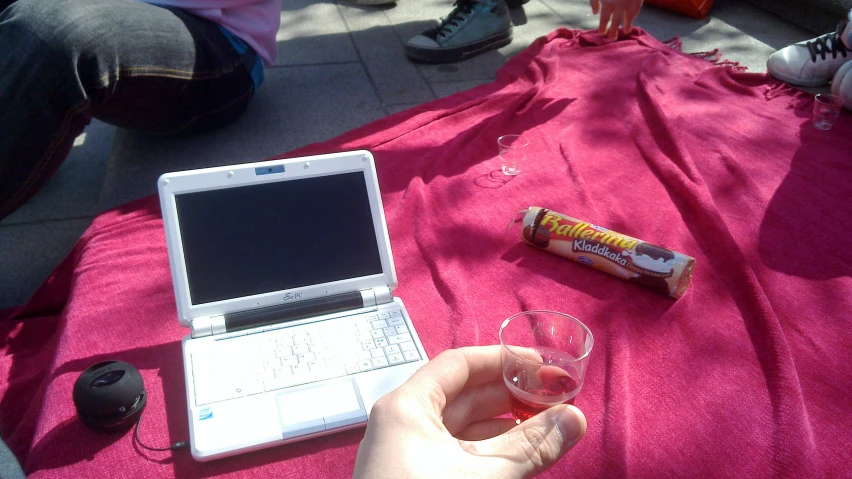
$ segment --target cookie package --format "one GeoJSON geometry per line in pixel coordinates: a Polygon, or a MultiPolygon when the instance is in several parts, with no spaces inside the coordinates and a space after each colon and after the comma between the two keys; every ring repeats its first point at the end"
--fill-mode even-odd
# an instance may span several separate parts
{"type": "Polygon", "coordinates": [[[685,292],[690,282],[695,262],[694,258],[575,218],[540,207],[531,207],[518,213],[522,215],[522,237],[527,244],[574,261],[674,298],[680,298],[685,292]]]}

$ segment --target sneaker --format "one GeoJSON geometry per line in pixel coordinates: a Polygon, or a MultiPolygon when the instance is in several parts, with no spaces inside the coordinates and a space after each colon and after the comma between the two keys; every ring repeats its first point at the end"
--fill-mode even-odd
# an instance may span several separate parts
{"type": "Polygon", "coordinates": [[[431,63],[443,63],[459,61],[475,56],[486,51],[508,45],[512,38],[512,26],[508,8],[504,0],[457,0],[451,13],[436,26],[410,39],[405,45],[405,54],[413,60],[431,63]]]}
{"type": "MultiPolygon", "coordinates": [[[[849,35],[852,30],[852,21],[848,18],[839,23],[836,31],[822,35],[813,39],[788,46],[772,54],[767,61],[767,69],[772,76],[780,80],[794,85],[806,87],[815,87],[827,85],[843,64],[852,59],[848,42],[849,35]]],[[[848,16],[852,17],[852,11],[848,16]]]]}
{"type": "Polygon", "coordinates": [[[852,110],[852,62],[848,62],[841,66],[831,82],[831,93],[843,99],[845,108],[852,110]]]}

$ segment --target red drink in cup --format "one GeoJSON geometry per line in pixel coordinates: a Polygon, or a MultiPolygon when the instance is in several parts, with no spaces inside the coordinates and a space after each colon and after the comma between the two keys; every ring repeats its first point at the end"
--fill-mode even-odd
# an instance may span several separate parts
{"type": "Polygon", "coordinates": [[[549,311],[531,311],[517,314],[504,321],[500,331],[504,381],[511,394],[510,401],[510,411],[517,421],[521,422],[550,407],[563,403],[573,404],[574,398],[580,391],[593,342],[592,334],[587,327],[573,317],[561,313],[549,311]]]}
{"type": "MultiPolygon", "coordinates": [[[[569,372],[552,365],[551,368],[541,367],[533,378],[525,377],[524,368],[520,367],[510,368],[504,375],[504,380],[511,394],[510,401],[510,411],[515,418],[523,421],[548,408],[560,404],[573,404],[575,396],[579,393],[580,385],[569,372]]],[[[535,351],[543,356],[547,356],[548,352],[541,349],[535,351]]],[[[565,358],[566,362],[574,361],[574,358],[565,358]]],[[[556,351],[560,356],[565,357],[565,353],[556,351]]]]}

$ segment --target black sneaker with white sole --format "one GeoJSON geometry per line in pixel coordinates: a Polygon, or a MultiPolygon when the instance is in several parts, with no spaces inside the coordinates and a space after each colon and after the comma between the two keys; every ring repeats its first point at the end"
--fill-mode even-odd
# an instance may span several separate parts
{"type": "Polygon", "coordinates": [[[405,45],[405,54],[412,60],[431,63],[444,63],[464,60],[493,49],[508,45],[512,39],[512,23],[505,0],[458,0],[449,16],[443,19],[440,24],[410,39],[405,45]]]}

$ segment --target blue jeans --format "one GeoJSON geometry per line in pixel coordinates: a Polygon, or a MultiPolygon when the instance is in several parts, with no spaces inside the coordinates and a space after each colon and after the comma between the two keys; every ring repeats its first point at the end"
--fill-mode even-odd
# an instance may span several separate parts
{"type": "Polygon", "coordinates": [[[0,479],[25,479],[25,476],[15,456],[11,452],[1,438],[0,441],[0,479]]]}
{"type": "Polygon", "coordinates": [[[0,220],[33,196],[65,160],[76,138],[93,117],[120,127],[140,130],[154,134],[179,134],[210,130],[224,125],[238,117],[246,108],[254,94],[254,85],[243,63],[243,59],[215,23],[189,14],[179,9],[158,7],[133,0],[16,0],[0,13],[0,197],[0,220]]]}

